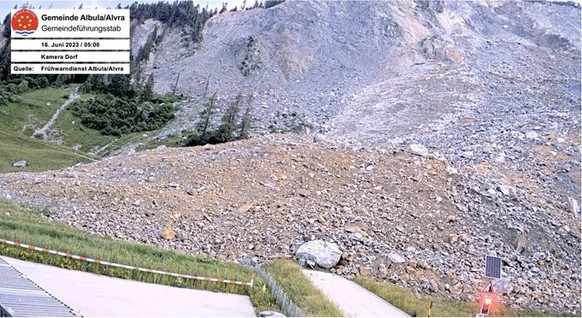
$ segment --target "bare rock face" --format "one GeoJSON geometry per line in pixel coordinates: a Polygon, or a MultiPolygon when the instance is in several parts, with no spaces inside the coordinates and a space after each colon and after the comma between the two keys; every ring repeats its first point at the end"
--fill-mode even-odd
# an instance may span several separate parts
{"type": "Polygon", "coordinates": [[[415,154],[421,156],[427,156],[429,153],[426,147],[422,145],[418,144],[411,144],[410,147],[410,151],[415,154]]]}
{"type": "Polygon", "coordinates": [[[403,263],[407,260],[404,257],[396,253],[391,253],[387,255],[388,259],[393,263],[403,263]]]}
{"type": "Polygon", "coordinates": [[[339,248],[337,244],[323,241],[324,240],[316,240],[314,241],[307,242],[300,246],[296,253],[297,259],[306,261],[307,262],[314,262],[318,266],[327,269],[334,267],[340,260],[342,253],[339,248]]]}
{"type": "Polygon", "coordinates": [[[510,282],[506,279],[501,278],[503,279],[497,279],[493,281],[493,285],[494,291],[501,294],[508,295],[513,291],[513,287],[510,282]]]}

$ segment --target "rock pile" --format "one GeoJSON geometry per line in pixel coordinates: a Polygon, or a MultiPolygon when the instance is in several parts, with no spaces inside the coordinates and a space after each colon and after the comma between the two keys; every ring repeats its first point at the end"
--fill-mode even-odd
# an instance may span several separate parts
{"type": "Polygon", "coordinates": [[[331,270],[348,278],[360,273],[412,288],[415,292],[461,299],[473,299],[475,292],[484,282],[484,255],[493,253],[503,258],[503,286],[508,291],[505,300],[508,305],[551,309],[579,313],[580,267],[580,220],[542,188],[508,185],[482,169],[456,166],[448,161],[431,156],[420,156],[404,151],[389,152],[339,149],[286,135],[271,135],[222,145],[176,149],[160,149],[107,158],[95,163],[52,172],[7,174],[0,176],[0,195],[29,203],[53,207],[51,217],[92,233],[175,249],[202,256],[242,263],[255,264],[277,257],[293,257],[304,243],[316,240],[336,243],[341,253],[334,249],[334,261],[340,255],[339,263],[331,270]]]}

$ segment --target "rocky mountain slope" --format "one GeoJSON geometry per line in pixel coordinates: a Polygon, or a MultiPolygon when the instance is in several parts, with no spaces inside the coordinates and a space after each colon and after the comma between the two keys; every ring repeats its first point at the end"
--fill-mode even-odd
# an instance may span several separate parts
{"type": "Polygon", "coordinates": [[[93,233],[154,244],[233,261],[254,263],[278,256],[290,257],[301,243],[317,238],[336,242],[345,253],[335,272],[349,276],[359,273],[389,280],[423,293],[470,300],[483,282],[484,255],[494,252],[504,259],[504,278],[498,283],[507,305],[580,313],[580,102],[580,7],[570,4],[499,1],[290,1],[271,8],[221,14],[210,19],[204,30],[204,39],[200,44],[184,43],[182,31],[167,29],[164,24],[150,19],[135,28],[133,47],[135,55],[156,27],[159,38],[143,70],[154,74],[156,91],[176,91],[190,98],[160,137],[194,128],[204,95],[216,91],[224,101],[239,93],[255,95],[255,113],[260,131],[308,128],[310,136],[270,135],[222,145],[179,149],[159,149],[114,157],[60,171],[35,174],[20,173],[0,176],[0,196],[51,208],[51,216],[93,233]]]}
{"type": "MultiPolygon", "coordinates": [[[[281,114],[296,113],[306,125],[325,129],[339,113],[337,135],[346,136],[339,123],[376,108],[390,114],[397,112],[402,117],[419,117],[408,125],[398,125],[396,118],[383,116],[372,121],[363,116],[361,122],[397,131],[403,126],[413,129],[479,104],[486,107],[491,102],[483,98],[490,92],[496,99],[508,99],[511,92],[503,92],[488,83],[490,79],[514,81],[515,91],[520,91],[538,78],[556,78],[568,83],[566,88],[558,88],[558,93],[578,98],[576,82],[579,86],[580,7],[550,3],[498,1],[288,1],[269,9],[257,9],[244,12],[229,12],[213,17],[203,31],[204,41],[195,45],[181,40],[183,36],[179,30],[167,30],[153,21],[146,21],[139,29],[145,35],[157,25],[160,38],[148,61],[146,72],[153,72],[158,91],[176,91],[196,99],[215,91],[225,99],[238,93],[255,94],[259,117],[265,130],[271,125],[282,128],[287,124],[281,114]],[[376,90],[387,94],[384,103],[367,99],[367,95],[377,96],[376,90]],[[387,88],[398,94],[400,104],[391,102],[387,88]],[[414,83],[415,90],[403,90],[399,83],[414,83]],[[549,68],[556,63],[562,65],[557,69],[549,68]],[[531,78],[525,76],[529,71],[531,78]]],[[[178,117],[195,119],[198,104],[194,102],[178,117]]],[[[135,36],[134,49],[144,44],[143,37],[135,36]]],[[[175,129],[192,128],[183,120],[175,129]]]]}
{"type": "Polygon", "coordinates": [[[272,135],[223,145],[176,149],[161,149],[139,152],[133,155],[107,158],[99,162],[41,174],[23,173],[5,175],[0,178],[0,195],[41,206],[53,206],[51,217],[93,233],[179,249],[199,255],[251,264],[275,257],[291,257],[300,244],[316,238],[336,242],[344,252],[344,260],[334,269],[337,274],[353,275],[359,273],[393,281],[423,294],[433,294],[462,299],[473,299],[478,288],[483,287],[484,255],[494,252],[504,259],[504,280],[507,304],[579,312],[580,268],[580,226],[578,216],[546,201],[551,199],[532,188],[518,186],[491,177],[483,167],[462,168],[450,162],[403,151],[388,152],[340,149],[289,136],[272,135]]]}
{"type": "MultiPolygon", "coordinates": [[[[580,6],[573,3],[496,1],[288,1],[273,8],[221,14],[211,19],[204,30],[204,41],[198,45],[184,45],[178,32],[167,29],[151,55],[145,72],[153,72],[159,92],[175,90],[191,97],[193,102],[184,106],[177,119],[161,136],[192,129],[197,121],[201,97],[215,91],[225,100],[240,92],[255,95],[255,110],[260,131],[293,130],[320,131],[327,138],[345,146],[399,150],[417,142],[450,160],[472,165],[490,163],[540,182],[546,190],[554,193],[568,210],[579,211],[580,176],[578,167],[580,163],[580,64],[580,6]]],[[[142,27],[143,32],[151,31],[156,23],[147,20],[142,27]]]]}

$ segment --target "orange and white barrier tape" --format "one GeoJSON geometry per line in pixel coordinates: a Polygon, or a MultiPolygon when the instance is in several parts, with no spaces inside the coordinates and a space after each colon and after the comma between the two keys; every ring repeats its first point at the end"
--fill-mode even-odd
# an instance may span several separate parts
{"type": "Polygon", "coordinates": [[[255,275],[254,271],[249,282],[229,279],[216,278],[193,275],[182,274],[150,269],[120,264],[76,255],[27,244],[8,240],[0,238],[0,243],[47,253],[98,264],[132,270],[137,270],[143,272],[151,273],[189,279],[222,283],[249,286],[253,286],[255,275]]]}

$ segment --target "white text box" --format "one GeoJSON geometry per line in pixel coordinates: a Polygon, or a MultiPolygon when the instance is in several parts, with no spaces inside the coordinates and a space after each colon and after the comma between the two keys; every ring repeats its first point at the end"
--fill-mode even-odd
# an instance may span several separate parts
{"type": "Polygon", "coordinates": [[[11,50],[42,50],[46,51],[55,50],[61,51],[74,50],[130,50],[130,39],[112,39],[108,40],[98,39],[85,39],[79,40],[75,39],[67,40],[37,39],[12,39],[11,44],[11,50]]]}
{"type": "Polygon", "coordinates": [[[11,54],[11,62],[43,62],[47,63],[64,62],[68,62],[72,63],[79,62],[93,62],[97,63],[102,62],[130,62],[130,55],[129,51],[111,52],[91,52],[69,51],[34,52],[12,51],[11,54]]]}
{"type": "MultiPolygon", "coordinates": [[[[130,38],[130,14],[129,9],[94,9],[90,10],[80,9],[30,9],[26,15],[17,16],[16,27],[22,24],[22,28],[17,29],[11,28],[11,38],[124,38],[130,38]],[[27,27],[29,29],[21,29],[27,27]]],[[[19,10],[11,10],[12,18],[17,14],[19,10]]]]}
{"type": "Polygon", "coordinates": [[[105,63],[97,64],[24,64],[16,63],[11,65],[11,74],[130,74],[130,64],[103,64],[105,63]]]}

